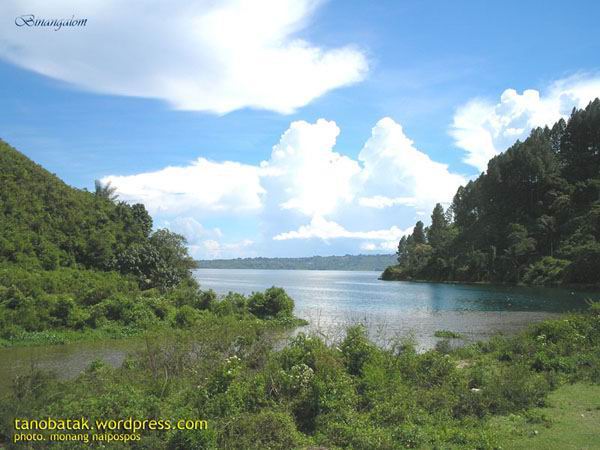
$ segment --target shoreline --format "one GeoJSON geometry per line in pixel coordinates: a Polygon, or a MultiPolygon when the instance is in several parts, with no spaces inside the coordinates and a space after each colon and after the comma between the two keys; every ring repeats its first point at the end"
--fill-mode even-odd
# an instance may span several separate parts
{"type": "Polygon", "coordinates": [[[383,278],[383,274],[378,277],[379,281],[394,282],[427,283],[452,284],[491,286],[517,287],[528,288],[540,288],[566,290],[570,290],[570,289],[581,292],[591,291],[589,293],[597,293],[600,297],[600,285],[594,284],[572,284],[550,285],[533,285],[521,283],[486,281],[469,281],[447,280],[408,279],[383,278]]]}

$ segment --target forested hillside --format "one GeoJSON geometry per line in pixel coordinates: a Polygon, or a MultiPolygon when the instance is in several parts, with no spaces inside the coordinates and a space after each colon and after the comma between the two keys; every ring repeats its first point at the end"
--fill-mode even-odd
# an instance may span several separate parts
{"type": "Polygon", "coordinates": [[[195,264],[186,254],[182,237],[162,229],[152,234],[152,220],[143,205],[119,202],[110,186],[97,185],[94,193],[72,188],[1,140],[0,143],[0,263],[7,263],[30,269],[52,270],[63,267],[115,271],[136,276],[142,288],[153,287],[163,288],[173,286],[186,277],[188,269],[195,264]]]}
{"type": "Polygon", "coordinates": [[[189,271],[196,264],[188,254],[183,237],[165,230],[152,231],[152,220],[142,204],[132,205],[119,201],[111,187],[96,183],[95,193],[70,187],[5,143],[0,141],[0,346],[27,343],[53,343],[86,337],[125,336],[151,329],[190,326],[213,309],[221,315],[246,313],[258,317],[289,310],[290,299],[275,289],[264,297],[260,292],[247,302],[243,296],[230,301],[215,303],[216,297],[213,291],[202,292],[189,271]],[[264,302],[272,306],[264,311],[264,302]]]}
{"type": "Polygon", "coordinates": [[[378,254],[376,255],[355,255],[333,256],[320,256],[293,258],[263,258],[265,257],[210,260],[203,260],[197,261],[199,268],[230,269],[257,269],[280,270],[349,270],[380,271],[384,269],[395,261],[395,255],[378,254]]]}
{"type": "Polygon", "coordinates": [[[389,267],[383,274],[383,279],[407,279],[512,282],[524,282],[530,284],[600,284],[600,100],[596,99],[583,110],[574,110],[568,121],[560,120],[551,128],[535,129],[524,142],[517,142],[510,148],[489,161],[487,171],[458,190],[447,212],[438,204],[432,212],[431,225],[425,228],[422,222],[417,222],[412,234],[401,239],[398,248],[398,265],[389,267]]]}

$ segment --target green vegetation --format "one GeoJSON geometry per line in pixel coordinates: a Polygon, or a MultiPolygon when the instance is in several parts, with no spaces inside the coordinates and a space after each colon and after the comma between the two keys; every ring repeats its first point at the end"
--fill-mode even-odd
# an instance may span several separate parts
{"type": "MultiPolygon", "coordinates": [[[[536,324],[514,338],[499,337],[454,350],[446,339],[432,350],[419,354],[411,341],[397,341],[382,349],[370,341],[364,326],[350,326],[343,341],[328,344],[321,338],[300,333],[282,346],[285,329],[300,323],[293,316],[294,301],[281,289],[274,287],[247,297],[233,292],[219,299],[213,291],[202,291],[189,272],[195,264],[188,255],[182,237],[165,230],[152,231],[152,221],[143,206],[119,202],[111,186],[97,183],[95,193],[72,189],[4,143],[0,146],[0,345],[62,343],[74,339],[144,335],[145,347],[116,369],[98,361],[72,381],[35,369],[13,380],[11,392],[0,398],[0,446],[10,446],[14,418],[75,417],[114,419],[201,419],[209,421],[208,430],[143,431],[141,441],[114,444],[111,448],[172,449],[226,448],[230,449],[349,448],[363,449],[436,448],[500,448],[511,444],[544,447],[558,433],[577,429],[573,442],[590,445],[595,436],[583,420],[575,427],[572,412],[585,405],[592,420],[597,416],[587,392],[595,392],[600,379],[600,304],[591,304],[590,312],[536,324]],[[572,391],[577,397],[569,403],[563,393],[572,391]]],[[[493,169],[465,189],[478,193],[507,184],[500,198],[521,214],[507,218],[509,206],[497,202],[499,216],[476,203],[465,209],[468,196],[462,190],[448,216],[439,205],[434,211],[431,228],[418,223],[411,237],[400,243],[401,264],[391,270],[400,277],[418,277],[429,273],[471,280],[554,280],[558,282],[596,282],[597,210],[597,171],[582,175],[595,160],[592,156],[578,172],[569,162],[568,146],[588,142],[574,131],[598,116],[599,101],[583,112],[576,112],[569,123],[534,132],[530,139],[489,163],[493,169]],[[530,211],[545,211],[545,194],[540,193],[526,209],[518,209],[523,197],[509,197],[518,180],[535,185],[550,180],[566,216],[556,220],[549,242],[550,255],[541,254],[541,236],[532,235],[530,211]],[[499,242],[492,259],[480,249],[484,238],[499,242]],[[524,176],[527,160],[541,171],[538,177],[524,176]],[[559,146],[556,153],[545,152],[547,141],[559,146]],[[464,219],[475,215],[467,230],[464,219]]],[[[53,443],[54,448],[80,448],[80,443],[53,443]]],[[[440,337],[453,337],[449,331],[439,330],[440,337]]]]}
{"type": "Polygon", "coordinates": [[[412,234],[400,240],[397,253],[398,265],[387,267],[381,278],[389,280],[417,280],[525,283],[543,285],[576,284],[599,286],[600,282],[600,100],[596,99],[583,110],[574,110],[568,122],[561,120],[551,128],[535,129],[524,142],[518,142],[505,152],[491,159],[486,172],[459,189],[447,211],[439,204],[433,210],[429,228],[417,221],[412,234]]]}
{"type": "Polygon", "coordinates": [[[152,220],[142,204],[129,205],[125,202],[118,202],[111,186],[103,186],[97,181],[95,193],[72,188],[0,140],[0,231],[0,263],[7,272],[10,265],[30,271],[55,271],[63,268],[118,273],[132,276],[142,289],[156,288],[162,291],[174,287],[189,276],[189,271],[196,263],[187,255],[183,237],[165,230],[152,231],[152,220]]]}
{"type": "Polygon", "coordinates": [[[434,336],[439,338],[454,339],[460,339],[462,338],[461,334],[453,331],[447,330],[439,330],[435,331],[434,336]]]}
{"type": "Polygon", "coordinates": [[[273,288],[246,298],[232,293],[219,301],[213,291],[201,291],[189,272],[196,264],[188,255],[183,237],[164,229],[152,231],[152,220],[143,205],[119,202],[112,187],[98,182],[94,193],[71,188],[5,143],[0,142],[0,289],[0,346],[65,342],[79,339],[138,335],[150,330],[190,327],[203,318],[233,315],[241,319],[274,319],[283,326],[298,323],[292,316],[293,302],[281,289],[273,288]]]}
{"type": "Polygon", "coordinates": [[[574,315],[534,325],[526,332],[513,338],[498,337],[460,349],[445,351],[433,350],[418,354],[410,342],[399,341],[385,349],[372,344],[361,325],[349,328],[343,341],[329,347],[318,337],[299,334],[278,352],[272,349],[281,338],[272,322],[229,315],[221,317],[204,316],[169,336],[147,338],[145,348],[116,369],[97,362],[75,380],[59,381],[50,375],[36,370],[15,380],[12,392],[2,399],[0,414],[0,436],[6,441],[11,437],[13,417],[86,417],[195,418],[209,421],[208,431],[144,431],[140,441],[119,448],[178,448],[283,449],[312,447],[382,449],[417,448],[512,448],[523,443],[543,449],[556,432],[564,442],[567,436],[582,447],[591,446],[597,433],[597,402],[583,396],[587,392],[597,392],[600,381],[600,307],[596,303],[588,314],[574,315]],[[567,427],[576,420],[573,410],[586,416],[567,432],[567,427]]]}
{"type": "Polygon", "coordinates": [[[545,407],[533,409],[524,413],[498,417],[491,422],[493,427],[497,429],[505,448],[517,450],[546,450],[552,448],[558,448],[566,450],[593,448],[600,442],[600,386],[583,383],[578,383],[570,385],[566,385],[549,394],[545,407]]]}
{"type": "Polygon", "coordinates": [[[254,269],[277,270],[349,270],[380,271],[384,269],[395,262],[395,255],[376,254],[378,255],[356,255],[334,256],[320,256],[293,258],[266,258],[262,257],[254,258],[246,258],[211,260],[203,260],[197,261],[198,267],[202,268],[221,269],[254,269]]]}
{"type": "Polygon", "coordinates": [[[214,291],[202,291],[194,280],[190,278],[163,292],[156,288],[141,290],[134,276],[128,277],[112,272],[103,272],[63,268],[52,271],[28,271],[22,268],[8,266],[0,268],[0,346],[8,346],[28,344],[57,344],[89,338],[124,337],[144,334],[149,331],[189,328],[201,320],[229,316],[241,319],[270,319],[281,326],[290,326],[304,323],[292,316],[293,302],[282,289],[274,287],[247,297],[232,293],[218,300],[214,291]]]}

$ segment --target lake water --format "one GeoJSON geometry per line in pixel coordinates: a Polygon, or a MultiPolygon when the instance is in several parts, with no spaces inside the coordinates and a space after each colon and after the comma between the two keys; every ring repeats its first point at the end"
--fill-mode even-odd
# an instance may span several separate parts
{"type": "MultiPolygon", "coordinates": [[[[310,321],[306,331],[316,332],[331,340],[340,339],[346,325],[360,322],[368,326],[371,336],[383,345],[396,336],[413,336],[421,349],[432,348],[438,340],[434,335],[436,330],[445,329],[461,333],[467,341],[484,339],[497,332],[511,334],[523,329],[530,323],[584,308],[586,299],[594,295],[566,290],[503,286],[392,282],[378,280],[379,272],[199,269],[194,272],[203,289],[214,289],[219,295],[232,291],[247,294],[274,286],[283,287],[295,301],[295,314],[310,321]]],[[[8,388],[15,375],[27,372],[31,366],[53,370],[62,378],[73,378],[97,358],[116,366],[121,364],[126,355],[140,346],[140,342],[132,339],[95,342],[82,342],[64,345],[0,349],[0,394],[8,388]]]]}
{"type": "Polygon", "coordinates": [[[378,279],[380,272],[344,271],[245,270],[200,269],[194,272],[203,289],[214,289],[219,295],[232,291],[247,294],[274,286],[283,287],[295,301],[295,314],[310,321],[309,328],[335,338],[342,334],[346,325],[359,322],[367,325],[373,338],[384,341],[390,337],[412,335],[421,349],[432,348],[438,339],[433,336],[436,330],[446,329],[461,333],[467,341],[485,338],[495,333],[512,334],[525,328],[529,323],[552,317],[565,312],[579,310],[585,307],[585,298],[591,298],[592,294],[558,289],[489,285],[401,282],[383,281],[378,279]]]}

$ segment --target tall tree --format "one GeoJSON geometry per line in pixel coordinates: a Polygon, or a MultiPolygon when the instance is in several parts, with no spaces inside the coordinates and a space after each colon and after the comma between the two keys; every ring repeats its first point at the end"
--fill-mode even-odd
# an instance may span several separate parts
{"type": "Polygon", "coordinates": [[[448,235],[448,224],[444,210],[441,204],[437,203],[431,215],[431,223],[427,233],[427,240],[434,250],[440,249],[447,243],[448,235]]]}
{"type": "Polygon", "coordinates": [[[426,238],[424,229],[424,225],[422,221],[418,221],[415,225],[412,235],[413,237],[414,244],[425,244],[426,242],[426,238]]]}
{"type": "Polygon", "coordinates": [[[105,198],[113,202],[114,202],[118,199],[118,195],[116,194],[117,188],[110,183],[112,182],[103,183],[99,180],[95,180],[95,195],[99,197],[105,198]]]}
{"type": "Polygon", "coordinates": [[[407,240],[407,236],[402,236],[402,237],[399,242],[396,254],[397,254],[397,260],[399,264],[403,264],[404,263],[408,260],[409,250],[407,240]]]}
{"type": "Polygon", "coordinates": [[[529,237],[527,230],[523,225],[512,223],[509,227],[508,241],[509,243],[508,247],[505,251],[506,255],[510,258],[515,272],[515,281],[520,282],[520,271],[523,264],[527,261],[527,257],[535,250],[536,243],[535,239],[529,237]]]}

